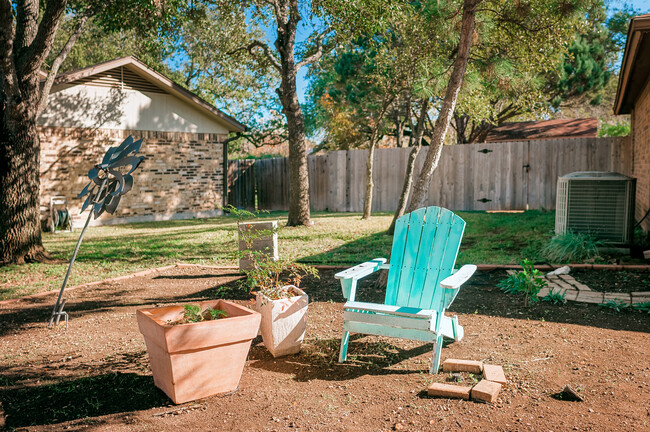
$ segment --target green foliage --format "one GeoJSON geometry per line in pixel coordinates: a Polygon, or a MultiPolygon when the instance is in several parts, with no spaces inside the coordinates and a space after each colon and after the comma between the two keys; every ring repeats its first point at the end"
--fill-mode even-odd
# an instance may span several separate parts
{"type": "Polygon", "coordinates": [[[549,240],[543,248],[542,252],[552,263],[578,263],[595,258],[599,256],[599,248],[605,245],[604,241],[598,239],[592,234],[569,232],[555,236],[549,240]]]}
{"type": "Polygon", "coordinates": [[[226,310],[216,309],[209,307],[203,310],[202,310],[200,305],[196,304],[186,304],[184,307],[184,313],[181,319],[174,321],[169,321],[167,325],[176,325],[206,321],[215,320],[228,317],[226,310]]]}
{"type": "Polygon", "coordinates": [[[601,307],[614,310],[618,312],[628,309],[630,307],[626,302],[619,300],[610,300],[598,305],[601,307]]]}
{"type": "Polygon", "coordinates": [[[631,125],[629,121],[620,121],[612,124],[604,123],[599,127],[598,133],[598,137],[604,137],[629,136],[631,129],[631,125]]]}
{"type": "MultiPolygon", "coordinates": [[[[165,221],[94,227],[88,229],[69,282],[70,286],[116,277],[155,267],[160,267],[180,262],[210,265],[236,265],[237,256],[233,253],[233,244],[238,232],[236,218],[223,216],[217,218],[165,221]]],[[[351,266],[375,257],[388,257],[393,238],[384,234],[392,219],[392,213],[376,213],[370,221],[360,220],[360,213],[336,213],[316,212],[312,214],[315,224],[311,227],[284,227],[278,231],[281,255],[293,257],[302,263],[351,266]]],[[[554,221],[554,213],[535,210],[517,214],[474,212],[457,212],[467,223],[457,264],[515,264],[522,255],[533,261],[541,261],[540,249],[545,241],[551,237],[554,221]]],[[[61,278],[68,264],[62,263],[45,264],[29,263],[21,266],[0,267],[0,299],[7,299],[60,288],[61,278]]],[[[44,233],[44,244],[53,256],[62,260],[69,259],[77,241],[78,233],[44,233]]],[[[273,212],[269,215],[258,215],[258,220],[277,220],[282,227],[286,222],[286,212],[273,212]]]]}
{"type": "Polygon", "coordinates": [[[650,302],[642,302],[638,303],[634,303],[631,305],[632,309],[650,314],[650,302]]]}
{"type": "Polygon", "coordinates": [[[279,260],[275,261],[265,256],[257,255],[253,254],[253,264],[251,269],[245,271],[246,276],[245,285],[252,291],[256,290],[260,292],[270,299],[278,299],[292,296],[293,294],[286,289],[286,286],[291,285],[299,287],[302,280],[305,276],[310,276],[319,277],[317,269],[306,264],[299,263],[289,260],[279,260]]]}
{"type": "Polygon", "coordinates": [[[538,299],[537,295],[541,289],[548,284],[540,271],[534,268],[533,264],[529,260],[525,259],[520,263],[522,271],[516,273],[508,276],[505,280],[501,281],[496,285],[508,294],[524,294],[524,304],[526,307],[530,303],[536,303],[538,299]]]}
{"type": "Polygon", "coordinates": [[[251,211],[244,209],[239,209],[235,207],[230,204],[224,206],[220,206],[219,209],[220,209],[229,215],[235,216],[237,218],[238,222],[242,222],[247,219],[255,218],[262,214],[267,214],[271,213],[267,210],[259,210],[251,211]]]}
{"type": "Polygon", "coordinates": [[[551,290],[546,296],[542,297],[542,301],[550,302],[554,304],[562,304],[566,303],[565,295],[566,295],[565,291],[559,291],[551,290]]]}

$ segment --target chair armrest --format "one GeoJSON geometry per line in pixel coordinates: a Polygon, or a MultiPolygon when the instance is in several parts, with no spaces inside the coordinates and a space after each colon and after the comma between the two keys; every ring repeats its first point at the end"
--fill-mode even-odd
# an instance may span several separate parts
{"type": "Polygon", "coordinates": [[[342,288],[344,297],[350,301],[354,300],[356,292],[356,285],[358,280],[371,274],[381,269],[381,268],[386,262],[386,258],[377,258],[370,261],[353,267],[335,274],[335,278],[341,281],[342,288]]]}
{"type": "Polygon", "coordinates": [[[476,265],[467,264],[450,276],[449,276],[440,282],[441,287],[448,289],[457,289],[471,277],[477,269],[476,265]]]}
{"type": "Polygon", "coordinates": [[[373,273],[381,269],[382,265],[386,263],[386,258],[377,258],[372,260],[347,269],[335,274],[335,278],[340,279],[360,279],[373,273]]]}

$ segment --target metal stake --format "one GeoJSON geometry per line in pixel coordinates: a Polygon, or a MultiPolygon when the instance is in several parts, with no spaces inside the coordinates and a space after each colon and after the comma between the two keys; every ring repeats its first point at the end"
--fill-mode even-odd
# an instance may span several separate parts
{"type": "MultiPolygon", "coordinates": [[[[68,325],[68,314],[62,310],[65,303],[65,298],[62,302],[62,296],[72,269],[73,264],[76,258],[79,249],[93,213],[93,208],[91,207],[86,221],[82,230],[71,259],[61,288],[55,305],[52,312],[49,322],[48,327],[52,327],[56,317],[56,324],[59,323],[61,316],[64,316],[66,323],[66,330],[68,325]]],[[[106,177],[105,177],[96,197],[100,197],[108,181],[108,176],[106,170],[104,170],[106,177]]]]}

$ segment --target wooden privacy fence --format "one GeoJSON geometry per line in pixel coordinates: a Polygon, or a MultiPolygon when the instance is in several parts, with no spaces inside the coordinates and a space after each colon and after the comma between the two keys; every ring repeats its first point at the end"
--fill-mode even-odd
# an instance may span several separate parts
{"type": "Polygon", "coordinates": [[[254,168],[255,160],[244,159],[246,160],[234,160],[228,161],[228,187],[227,202],[239,208],[245,208],[251,210],[255,210],[255,175],[254,168]]]}
{"type": "MultiPolygon", "coordinates": [[[[445,146],[429,187],[427,205],[436,205],[455,210],[511,210],[531,208],[555,209],[557,177],[576,171],[615,171],[628,174],[632,163],[632,147],[628,138],[619,138],[596,138],[539,140],[445,146]]],[[[311,209],[317,211],[362,212],[365,196],[367,150],[349,150],[308,157],[309,168],[311,209]]],[[[410,148],[378,149],[375,153],[373,178],[375,185],[373,196],[373,211],[394,211],[397,206],[405,174],[410,148]]],[[[288,163],[286,157],[255,161],[255,185],[257,190],[258,208],[270,210],[287,210],[289,194],[288,163]]],[[[419,172],[428,149],[424,146],[417,160],[415,173],[419,172]]],[[[240,207],[239,202],[228,201],[240,207]]]]}

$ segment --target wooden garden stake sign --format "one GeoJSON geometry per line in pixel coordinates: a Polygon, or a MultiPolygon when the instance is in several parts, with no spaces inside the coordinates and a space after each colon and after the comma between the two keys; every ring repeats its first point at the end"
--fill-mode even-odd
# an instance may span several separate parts
{"type": "Polygon", "coordinates": [[[136,170],[145,158],[141,156],[136,156],[142,144],[142,139],[136,141],[130,136],[117,147],[110,147],[101,162],[93,167],[88,173],[90,181],[77,197],[81,198],[88,195],[82,207],[81,212],[90,207],[89,213],[76,245],[50,318],[48,327],[52,327],[54,323],[58,324],[61,318],[64,317],[67,329],[68,321],[68,315],[63,309],[66,301],[62,297],[75,260],[86,230],[92,217],[96,219],[105,212],[110,214],[114,213],[123,195],[130,191],[133,186],[133,178],[131,174],[136,170]]]}

